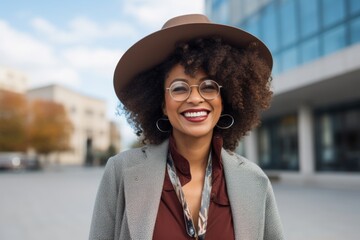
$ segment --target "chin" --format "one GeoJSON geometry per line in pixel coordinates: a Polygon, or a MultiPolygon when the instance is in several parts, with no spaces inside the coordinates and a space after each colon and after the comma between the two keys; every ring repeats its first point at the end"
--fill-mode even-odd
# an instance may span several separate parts
{"type": "Polygon", "coordinates": [[[197,128],[195,129],[190,129],[184,133],[186,134],[184,135],[188,135],[190,137],[198,138],[208,136],[212,136],[213,130],[212,128],[211,130],[207,129],[205,130],[197,128]]]}

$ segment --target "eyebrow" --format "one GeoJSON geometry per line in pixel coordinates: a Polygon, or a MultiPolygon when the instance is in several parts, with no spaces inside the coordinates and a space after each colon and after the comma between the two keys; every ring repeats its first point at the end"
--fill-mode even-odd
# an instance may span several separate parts
{"type": "MultiPolygon", "coordinates": [[[[169,86],[175,82],[179,81],[186,82],[188,83],[189,81],[188,79],[182,78],[176,78],[174,79],[170,82],[169,86]]],[[[198,80],[202,81],[210,79],[209,76],[205,76],[201,78],[198,80]]]]}

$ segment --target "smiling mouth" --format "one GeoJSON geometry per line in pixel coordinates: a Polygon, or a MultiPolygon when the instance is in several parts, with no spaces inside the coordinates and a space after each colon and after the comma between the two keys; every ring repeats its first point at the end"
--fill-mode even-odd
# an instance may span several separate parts
{"type": "Polygon", "coordinates": [[[207,111],[201,111],[197,112],[186,112],[182,114],[187,118],[192,118],[205,117],[209,114],[208,113],[207,111]]]}

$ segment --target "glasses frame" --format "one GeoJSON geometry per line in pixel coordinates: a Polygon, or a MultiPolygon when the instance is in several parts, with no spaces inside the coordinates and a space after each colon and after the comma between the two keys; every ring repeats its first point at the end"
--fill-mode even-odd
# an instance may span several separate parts
{"type": "Polygon", "coordinates": [[[196,85],[190,85],[186,82],[182,81],[175,81],[167,88],[165,89],[170,92],[169,93],[172,99],[175,101],[181,102],[187,100],[190,96],[192,92],[192,88],[195,87],[197,87],[198,92],[203,99],[208,100],[212,100],[216,98],[220,93],[222,86],[220,85],[215,81],[211,79],[207,79],[196,85]],[[175,84],[179,82],[186,84],[189,88],[189,90],[187,93],[187,97],[182,100],[177,100],[172,94],[171,87],[175,84]],[[218,88],[218,93],[213,98],[209,98],[204,96],[203,95],[200,90],[200,86],[206,82],[209,82],[207,81],[211,81],[211,82],[216,84],[218,88]]]}

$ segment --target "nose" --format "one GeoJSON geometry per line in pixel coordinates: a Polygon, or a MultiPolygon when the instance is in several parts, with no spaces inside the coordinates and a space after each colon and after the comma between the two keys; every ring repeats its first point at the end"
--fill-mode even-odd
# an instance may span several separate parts
{"type": "Polygon", "coordinates": [[[191,89],[190,94],[187,100],[187,103],[192,103],[197,104],[203,102],[204,102],[204,98],[200,95],[199,90],[199,89],[198,85],[194,85],[190,87],[192,88],[191,89]]]}

